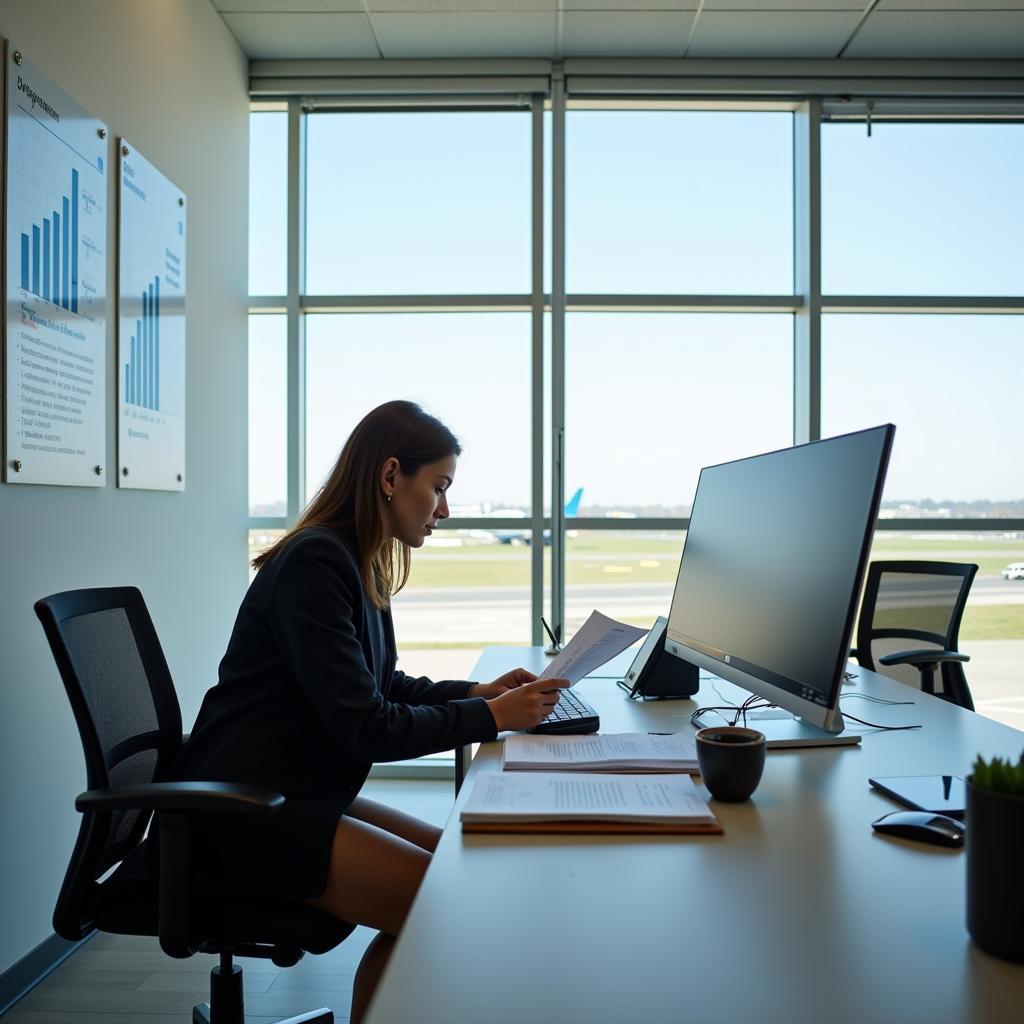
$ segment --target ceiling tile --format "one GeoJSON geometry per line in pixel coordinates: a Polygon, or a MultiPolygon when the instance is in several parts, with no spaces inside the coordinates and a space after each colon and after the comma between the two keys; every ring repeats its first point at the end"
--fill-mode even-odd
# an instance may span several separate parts
{"type": "Polygon", "coordinates": [[[219,12],[227,13],[364,13],[361,0],[213,0],[214,5],[219,12]]]}
{"type": "Polygon", "coordinates": [[[858,23],[861,15],[857,12],[737,12],[704,10],[698,20],[686,57],[759,58],[831,58],[836,56],[858,23]]]}
{"type": "Polygon", "coordinates": [[[380,56],[366,15],[349,13],[263,14],[237,14],[225,13],[222,17],[247,55],[252,59],[347,58],[375,58],[380,56]]]}
{"type": "Polygon", "coordinates": [[[561,6],[564,11],[602,11],[625,12],[663,11],[697,11],[700,6],[700,0],[562,0],[561,6]]]}
{"type": "Polygon", "coordinates": [[[380,13],[372,16],[374,30],[384,58],[550,57],[555,50],[556,16],[554,12],[497,13],[485,12],[466,12],[462,13],[404,14],[380,13]]]}
{"type": "Polygon", "coordinates": [[[845,52],[844,57],[868,58],[1003,59],[1024,57],[1024,11],[947,11],[936,12],[913,12],[875,11],[865,21],[845,52]]]}
{"type": "Polygon", "coordinates": [[[555,12],[557,8],[557,0],[511,0],[367,0],[367,7],[371,15],[381,12],[412,14],[425,14],[441,12],[498,12],[512,15],[524,12],[555,12]]]}
{"type": "Polygon", "coordinates": [[[856,11],[861,12],[870,5],[871,0],[705,0],[702,10],[783,11],[787,12],[802,11],[856,11]]]}
{"type": "Polygon", "coordinates": [[[1024,0],[879,0],[876,10],[881,11],[924,11],[957,10],[966,12],[1004,10],[1024,10],[1024,0]]]}
{"type": "Polygon", "coordinates": [[[640,14],[633,12],[566,12],[563,16],[563,47],[565,56],[576,57],[620,56],[625,57],[680,57],[684,53],[695,15],[694,11],[680,12],[650,11],[640,14]]]}

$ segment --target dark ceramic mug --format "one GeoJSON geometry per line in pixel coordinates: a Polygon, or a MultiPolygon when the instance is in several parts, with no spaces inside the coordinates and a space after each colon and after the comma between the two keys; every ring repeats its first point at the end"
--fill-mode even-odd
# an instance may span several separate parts
{"type": "Polygon", "coordinates": [[[714,799],[726,802],[740,802],[749,798],[755,790],[762,776],[766,752],[766,737],[756,730],[737,727],[708,727],[696,732],[696,750],[702,781],[714,799]]]}

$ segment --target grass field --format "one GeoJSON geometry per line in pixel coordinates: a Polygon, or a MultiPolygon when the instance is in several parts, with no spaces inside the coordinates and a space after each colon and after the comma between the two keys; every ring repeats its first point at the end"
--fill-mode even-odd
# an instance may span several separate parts
{"type": "MultiPolygon", "coordinates": [[[[567,546],[567,583],[585,584],[608,582],[674,582],[683,545],[683,535],[635,536],[594,531],[569,538],[567,546]]],[[[437,587],[454,586],[529,586],[531,559],[530,547],[495,544],[467,544],[461,547],[428,548],[415,552],[409,586],[437,587]]],[[[935,559],[977,562],[980,575],[996,575],[1011,561],[1024,561],[1024,542],[1000,538],[980,540],[906,536],[875,538],[871,559],[935,559]]]]}
{"type": "MultiPolygon", "coordinates": [[[[683,544],[683,533],[641,534],[595,531],[569,535],[566,553],[567,584],[576,585],[671,584],[675,580],[683,544]]],[[[409,589],[424,588],[479,587],[522,588],[527,602],[531,568],[531,547],[469,541],[461,546],[427,546],[413,555],[409,589]]],[[[1008,538],[975,538],[883,532],[874,539],[871,559],[933,559],[976,562],[981,576],[996,576],[1011,561],[1024,561],[1024,541],[1008,538]]],[[[968,606],[961,630],[962,640],[1024,639],[1024,604],[968,606]]],[[[545,566],[545,586],[551,576],[545,566]]],[[[551,550],[545,549],[545,563],[551,550]]]]}

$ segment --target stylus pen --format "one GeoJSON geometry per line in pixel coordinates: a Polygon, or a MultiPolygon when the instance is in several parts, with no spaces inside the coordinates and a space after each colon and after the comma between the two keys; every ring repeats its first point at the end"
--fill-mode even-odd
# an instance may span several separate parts
{"type": "Polygon", "coordinates": [[[546,622],[542,615],[540,620],[553,646],[558,647],[559,642],[546,622]]]}

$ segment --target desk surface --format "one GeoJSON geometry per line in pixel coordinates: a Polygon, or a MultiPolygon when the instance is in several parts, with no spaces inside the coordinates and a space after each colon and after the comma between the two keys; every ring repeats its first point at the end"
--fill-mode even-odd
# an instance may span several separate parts
{"type": "MultiPolygon", "coordinates": [[[[1024,734],[864,670],[843,692],[914,701],[913,706],[885,706],[847,695],[840,705],[859,717],[889,724],[924,724],[920,731],[866,734],[860,747],[769,752],[762,782],[751,801],[738,805],[712,803],[725,829],[725,836],[463,836],[457,816],[479,770],[500,768],[500,742],[483,745],[475,759],[371,1009],[370,1024],[503,1022],[729,1024],[746,1020],[795,1024],[914,1024],[1019,1022],[1024,1018],[1024,968],[992,958],[973,947],[965,928],[964,853],[872,834],[871,820],[899,807],[867,785],[869,775],[968,774],[977,752],[1019,757],[1024,734]]],[[[631,703],[609,678],[579,683],[580,693],[601,712],[603,732],[688,730],[693,701],[631,703]]],[[[490,648],[482,655],[474,678],[489,679],[520,663],[537,670],[545,661],[539,648],[490,648]]],[[[698,704],[722,703],[710,683],[702,680],[698,704]]]]}

